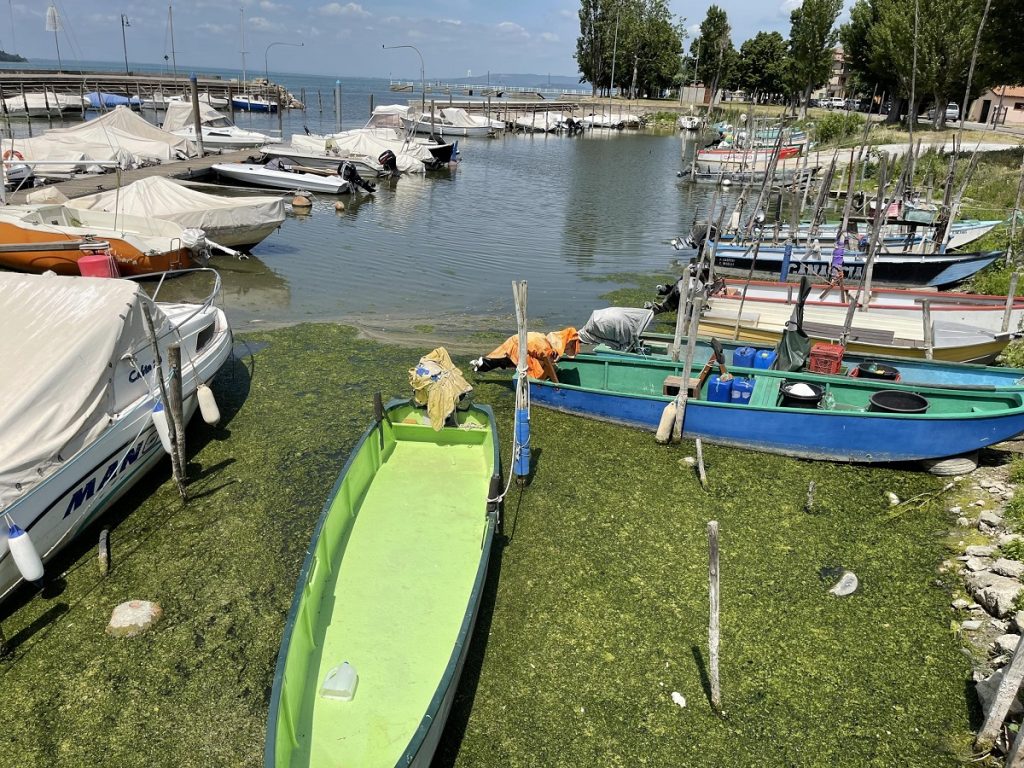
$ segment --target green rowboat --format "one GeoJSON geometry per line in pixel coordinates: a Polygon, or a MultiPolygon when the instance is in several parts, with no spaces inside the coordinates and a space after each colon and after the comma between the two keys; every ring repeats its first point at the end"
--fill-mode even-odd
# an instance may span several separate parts
{"type": "Polygon", "coordinates": [[[443,730],[466,655],[484,585],[498,514],[497,504],[488,501],[502,489],[496,427],[491,409],[479,405],[457,412],[458,425],[433,431],[425,412],[404,401],[392,401],[362,437],[345,466],[318,521],[299,579],[279,655],[270,706],[264,761],[266,768],[429,766],[443,730]],[[324,693],[328,679],[344,680],[351,669],[358,675],[352,698],[344,700],[352,685],[324,693]]]}

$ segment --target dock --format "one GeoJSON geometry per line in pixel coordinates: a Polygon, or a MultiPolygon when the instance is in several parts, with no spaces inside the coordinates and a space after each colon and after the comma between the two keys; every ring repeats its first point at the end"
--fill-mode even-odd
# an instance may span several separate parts
{"type": "MultiPolygon", "coordinates": [[[[55,188],[69,198],[73,198],[123,187],[135,181],[156,176],[184,180],[203,180],[212,173],[211,168],[214,164],[244,162],[251,156],[258,155],[258,149],[244,149],[222,153],[210,153],[204,156],[175,162],[141,167],[136,169],[100,174],[82,174],[71,179],[53,184],[49,184],[44,188],[55,188]]],[[[23,189],[8,195],[8,203],[21,204],[26,202],[26,197],[34,189],[23,189]]]]}

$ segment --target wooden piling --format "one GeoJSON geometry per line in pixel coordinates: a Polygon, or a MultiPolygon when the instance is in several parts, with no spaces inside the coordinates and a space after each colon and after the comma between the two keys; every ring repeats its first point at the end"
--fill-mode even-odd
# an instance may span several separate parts
{"type": "MultiPolygon", "coordinates": [[[[976,749],[983,752],[991,749],[1020,687],[1024,678],[1024,642],[1019,642],[1009,665],[1004,668],[1003,678],[990,707],[988,714],[974,741],[976,749]]],[[[1021,752],[1021,740],[1019,735],[1013,746],[1012,755],[1021,752]]],[[[1011,760],[1007,759],[1007,766],[1011,765],[1011,760]]]]}
{"type": "Polygon", "coordinates": [[[1020,278],[1020,272],[1014,271],[1011,276],[1001,325],[1001,329],[1004,333],[1008,331],[1011,318],[1013,305],[1015,300],[1016,289],[1020,278]]]}
{"type": "MultiPolygon", "coordinates": [[[[154,355],[154,364],[162,403],[169,412],[169,399],[166,382],[164,377],[162,360],[149,306],[144,301],[142,305],[143,311],[143,317],[154,355]]],[[[183,500],[187,499],[183,469],[179,462],[179,454],[175,447],[177,443],[177,436],[175,420],[168,412],[167,417],[167,426],[172,449],[170,453],[172,465],[172,473],[178,488],[179,493],[183,500]]]]}
{"type": "Polygon", "coordinates": [[[721,696],[719,676],[719,653],[720,631],[719,615],[720,603],[719,580],[719,552],[718,521],[710,521],[707,526],[709,546],[709,583],[710,605],[709,630],[709,673],[711,692],[711,703],[713,710],[717,713],[721,714],[721,696]]]}
{"type": "Polygon", "coordinates": [[[168,401],[169,416],[174,419],[177,435],[173,445],[178,454],[178,462],[182,469],[183,477],[187,476],[187,454],[185,442],[185,427],[183,409],[183,382],[180,344],[171,344],[168,348],[168,364],[170,368],[169,402],[168,401]]]}
{"type": "Polygon", "coordinates": [[[704,462],[702,445],[702,441],[699,437],[695,439],[696,453],[696,463],[698,475],[698,478],[703,489],[707,491],[708,483],[704,462]]]}
{"type": "MultiPolygon", "coordinates": [[[[930,300],[925,299],[922,303],[922,312],[923,330],[925,349],[925,358],[932,361],[934,352],[933,335],[933,330],[930,311],[930,300]]],[[[866,304],[870,297],[866,296],[864,304],[866,304]]]]}
{"type": "Polygon", "coordinates": [[[109,572],[110,566],[109,539],[109,527],[104,527],[101,531],[98,544],[98,565],[101,576],[107,576],[109,572]]]}

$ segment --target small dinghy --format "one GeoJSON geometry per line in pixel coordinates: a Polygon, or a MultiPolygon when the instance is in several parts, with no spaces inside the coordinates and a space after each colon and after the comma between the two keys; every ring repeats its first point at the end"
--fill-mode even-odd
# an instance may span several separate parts
{"type": "Polygon", "coordinates": [[[299,766],[428,767],[444,728],[467,653],[485,581],[498,512],[494,499],[502,489],[496,427],[492,410],[479,405],[457,410],[436,430],[426,412],[407,401],[394,401],[384,408],[377,399],[377,418],[354,448],[320,516],[299,577],[278,660],[269,711],[264,763],[267,768],[295,768],[299,766]]]}
{"type": "Polygon", "coordinates": [[[242,182],[257,186],[289,190],[303,190],[338,195],[353,192],[351,183],[335,174],[286,164],[280,161],[272,161],[264,165],[245,163],[225,163],[215,164],[211,167],[220,177],[242,182]]]}

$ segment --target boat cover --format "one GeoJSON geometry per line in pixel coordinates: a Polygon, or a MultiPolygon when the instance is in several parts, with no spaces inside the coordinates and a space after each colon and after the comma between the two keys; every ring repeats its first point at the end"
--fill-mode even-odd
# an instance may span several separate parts
{"type": "Polygon", "coordinates": [[[369,133],[357,130],[339,133],[327,137],[327,147],[333,147],[340,153],[347,153],[367,156],[376,161],[384,151],[391,150],[396,154],[398,169],[403,173],[416,173],[425,171],[424,162],[429,162],[433,159],[428,149],[414,142],[407,143],[400,140],[384,140],[369,133]]]}
{"type": "MultiPolygon", "coordinates": [[[[148,300],[135,282],[126,280],[0,273],[0,322],[6,330],[0,337],[0,359],[7,361],[0,382],[0,488],[0,506],[6,507],[99,437],[122,410],[147,393],[147,382],[135,375],[122,355],[137,354],[141,365],[153,362],[142,312],[142,302],[148,300]]],[[[157,335],[169,331],[169,322],[160,309],[149,303],[157,335]]]]}
{"type": "Polygon", "coordinates": [[[460,369],[454,365],[445,347],[438,347],[420,359],[416,367],[409,371],[410,384],[414,391],[414,401],[417,405],[426,406],[433,430],[438,432],[443,428],[445,420],[454,412],[461,397],[473,390],[472,386],[465,380],[460,369]]]}
{"type": "Polygon", "coordinates": [[[586,324],[578,331],[580,342],[586,344],[604,344],[616,350],[630,351],[636,347],[642,334],[650,324],[654,316],[653,310],[649,309],[626,307],[609,307],[593,311],[586,324]]]}
{"type": "Polygon", "coordinates": [[[249,196],[240,197],[206,194],[161,177],[151,177],[134,182],[120,189],[97,193],[68,201],[67,206],[78,209],[96,210],[154,217],[175,222],[186,228],[200,228],[216,241],[216,233],[221,231],[264,227],[268,224],[280,225],[286,217],[283,197],[249,196]]]}
{"type": "MultiPolygon", "coordinates": [[[[194,127],[194,122],[192,106],[190,102],[169,102],[162,127],[163,132],[171,132],[194,127]]],[[[218,121],[228,120],[225,116],[211,106],[200,101],[199,106],[199,115],[201,124],[212,125],[218,121]]]]}
{"type": "MultiPolygon", "coordinates": [[[[164,131],[152,125],[126,107],[118,107],[105,114],[72,127],[52,129],[37,137],[0,140],[3,149],[20,152],[27,161],[39,160],[62,161],[113,161],[123,168],[137,167],[146,163],[164,163],[195,155],[195,145],[187,139],[164,131]]],[[[103,170],[100,166],[47,166],[37,172],[44,175],[48,172],[69,173],[77,170],[93,172],[103,170]]]]}

